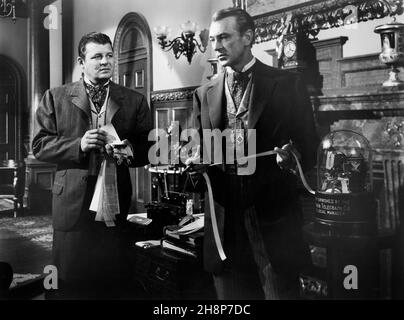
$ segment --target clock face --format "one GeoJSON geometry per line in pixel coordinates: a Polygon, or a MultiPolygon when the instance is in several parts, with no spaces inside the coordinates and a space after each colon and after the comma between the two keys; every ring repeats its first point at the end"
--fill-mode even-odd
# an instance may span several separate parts
{"type": "Polygon", "coordinates": [[[284,46],[284,53],[286,57],[290,58],[295,54],[296,50],[296,46],[294,42],[292,41],[288,41],[284,46]]]}

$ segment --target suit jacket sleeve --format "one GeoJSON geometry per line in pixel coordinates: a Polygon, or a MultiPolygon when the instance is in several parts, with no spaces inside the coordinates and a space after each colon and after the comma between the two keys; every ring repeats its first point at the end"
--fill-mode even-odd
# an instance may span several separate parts
{"type": "Polygon", "coordinates": [[[134,161],[133,166],[138,167],[143,166],[149,164],[148,153],[150,147],[152,143],[148,139],[149,133],[152,127],[151,113],[147,102],[144,96],[141,101],[139,107],[136,117],[136,122],[134,125],[135,130],[133,131],[129,140],[131,143],[134,150],[134,161]]]}
{"type": "Polygon", "coordinates": [[[36,158],[41,161],[61,164],[62,163],[80,163],[85,159],[85,155],[81,150],[80,143],[82,138],[61,136],[58,133],[58,125],[56,120],[55,107],[55,102],[51,91],[47,90],[42,99],[35,114],[34,136],[32,144],[33,153],[36,158]]]}
{"type": "Polygon", "coordinates": [[[293,90],[294,89],[295,94],[290,96],[292,96],[293,102],[291,113],[291,138],[302,157],[302,166],[305,171],[310,170],[315,165],[317,148],[319,141],[315,126],[313,112],[311,102],[306,88],[307,88],[302,78],[299,76],[295,78],[293,90]]]}
{"type": "Polygon", "coordinates": [[[201,113],[201,102],[199,97],[198,90],[195,90],[193,98],[193,102],[192,119],[191,124],[192,122],[192,128],[196,130],[198,132],[199,136],[202,136],[202,132],[201,113]]]}
{"type": "Polygon", "coordinates": [[[195,90],[193,96],[193,103],[192,122],[192,127],[198,131],[198,133],[201,129],[201,105],[199,96],[197,90],[195,90]]]}
{"type": "Polygon", "coordinates": [[[203,150],[202,146],[203,144],[201,140],[203,136],[202,133],[201,112],[201,104],[200,97],[198,91],[199,90],[195,90],[193,96],[193,108],[191,121],[192,129],[195,130],[193,133],[192,139],[199,142],[200,149],[199,151],[201,160],[203,157],[203,150]]]}

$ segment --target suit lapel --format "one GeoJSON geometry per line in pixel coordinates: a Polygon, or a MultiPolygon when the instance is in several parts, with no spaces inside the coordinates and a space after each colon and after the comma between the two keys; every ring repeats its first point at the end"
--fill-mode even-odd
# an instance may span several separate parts
{"type": "Polygon", "coordinates": [[[222,106],[223,101],[224,87],[224,73],[221,73],[212,83],[210,87],[207,91],[207,100],[209,107],[209,115],[211,122],[213,128],[221,128],[222,124],[223,104],[222,106]]]}
{"type": "Polygon", "coordinates": [[[250,101],[250,106],[248,118],[248,128],[251,129],[255,128],[257,122],[263,111],[265,107],[271,100],[273,89],[277,81],[266,72],[262,72],[264,67],[263,65],[258,59],[253,68],[253,83],[251,96],[250,101]]]}
{"type": "Polygon", "coordinates": [[[81,80],[74,83],[71,91],[72,103],[77,107],[83,111],[90,119],[91,117],[91,112],[90,108],[89,101],[84,85],[82,80],[81,80]]]}
{"type": "MultiPolygon", "coordinates": [[[[251,95],[250,98],[250,105],[248,119],[248,127],[251,129],[255,128],[256,124],[262,113],[265,107],[271,100],[272,93],[276,82],[275,78],[270,76],[265,69],[265,67],[258,59],[253,67],[254,76],[251,95]]],[[[224,73],[221,73],[211,84],[207,91],[207,99],[209,107],[209,115],[211,122],[213,128],[221,128],[223,123],[223,106],[224,84],[224,73]]]]}
{"type": "Polygon", "coordinates": [[[121,108],[123,99],[124,99],[124,96],[122,92],[119,87],[115,83],[111,82],[110,83],[110,91],[108,109],[109,109],[107,113],[107,122],[112,122],[112,120],[119,109],[121,108]]]}

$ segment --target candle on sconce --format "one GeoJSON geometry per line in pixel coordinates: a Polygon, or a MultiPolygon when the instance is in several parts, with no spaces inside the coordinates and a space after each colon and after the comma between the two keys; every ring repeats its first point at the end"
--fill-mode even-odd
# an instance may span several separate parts
{"type": "Polygon", "coordinates": [[[194,35],[196,31],[197,27],[196,23],[192,22],[189,19],[188,21],[180,25],[180,27],[185,36],[190,35],[194,35]]]}
{"type": "Polygon", "coordinates": [[[158,39],[162,38],[166,38],[167,37],[169,32],[169,28],[166,26],[158,26],[154,28],[154,31],[158,39]]]}

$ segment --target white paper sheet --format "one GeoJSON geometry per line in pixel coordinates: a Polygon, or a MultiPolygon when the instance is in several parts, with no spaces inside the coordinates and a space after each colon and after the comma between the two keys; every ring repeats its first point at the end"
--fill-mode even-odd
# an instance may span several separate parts
{"type": "Polygon", "coordinates": [[[204,217],[197,217],[196,220],[186,225],[180,229],[177,230],[177,233],[180,234],[186,235],[197,231],[203,228],[204,226],[204,217]]]}
{"type": "MultiPolygon", "coordinates": [[[[104,171],[105,165],[103,160],[98,176],[95,188],[94,193],[90,206],[89,210],[95,212],[97,212],[99,207],[99,203],[103,202],[102,201],[102,186],[104,174],[104,171]]],[[[97,220],[97,216],[95,221],[103,221],[101,220],[97,220]]]]}
{"type": "Polygon", "coordinates": [[[107,133],[107,139],[106,143],[108,144],[117,143],[122,143],[113,125],[112,124],[108,124],[99,128],[107,133]]]}
{"type": "MultiPolygon", "coordinates": [[[[104,221],[107,226],[111,227],[115,226],[115,216],[120,213],[117,185],[116,168],[115,162],[111,159],[108,158],[103,160],[98,176],[93,196],[89,210],[97,213],[96,214],[95,221],[104,221]]],[[[122,144],[122,143],[113,125],[111,123],[100,128],[107,133],[107,144],[116,145],[122,144]]],[[[118,164],[126,158],[130,156],[133,157],[131,146],[127,145],[123,148],[114,148],[114,157],[117,161],[118,164]]]]}

